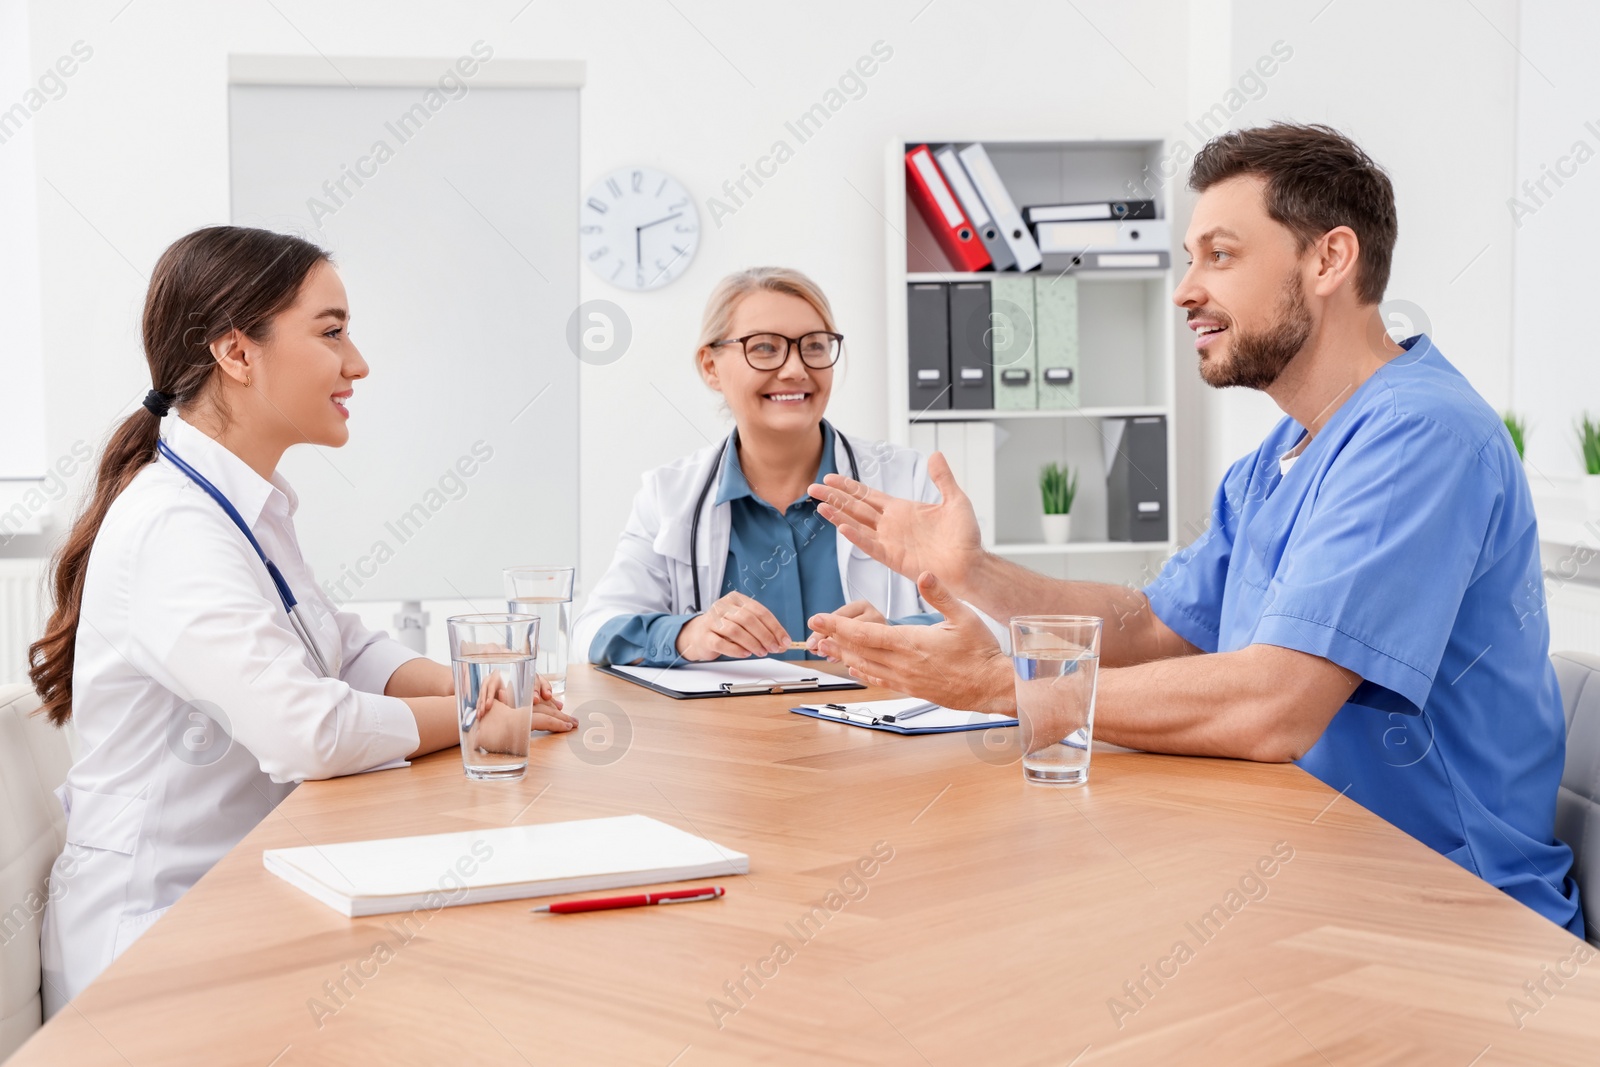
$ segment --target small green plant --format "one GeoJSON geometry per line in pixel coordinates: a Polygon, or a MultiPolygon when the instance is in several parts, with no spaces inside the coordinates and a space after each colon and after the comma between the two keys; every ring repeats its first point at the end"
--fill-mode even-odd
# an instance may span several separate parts
{"type": "Polygon", "coordinates": [[[1040,483],[1044,515],[1069,515],[1077,490],[1078,484],[1077,471],[1053,462],[1041,468],[1040,483]]]}
{"type": "Polygon", "coordinates": [[[1586,469],[1588,475],[1600,475],[1600,422],[1592,418],[1585,412],[1577,429],[1586,469]]]}
{"type": "Polygon", "coordinates": [[[1527,420],[1508,410],[1503,415],[1503,421],[1516,449],[1520,458],[1525,458],[1525,447],[1527,428],[1527,420]]]}

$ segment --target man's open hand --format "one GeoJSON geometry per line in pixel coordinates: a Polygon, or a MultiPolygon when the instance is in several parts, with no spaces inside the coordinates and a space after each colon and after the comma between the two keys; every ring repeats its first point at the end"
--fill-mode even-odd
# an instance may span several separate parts
{"type": "Polygon", "coordinates": [[[942,495],[942,503],[932,504],[897,498],[840,475],[828,474],[821,485],[810,485],[809,494],[819,500],[818,514],[837,527],[841,536],[893,570],[911,579],[932,570],[960,590],[969,572],[983,554],[980,531],[971,502],[958,485],[943,455],[935,452],[928,462],[929,475],[942,495]]]}
{"type": "Polygon", "coordinates": [[[932,573],[923,573],[917,583],[924,599],[945,616],[942,622],[928,626],[892,626],[827,614],[814,615],[808,624],[821,638],[814,643],[823,655],[846,664],[855,678],[959,710],[1012,713],[1015,708],[1013,674],[1010,662],[978,615],[953,595],[932,573]]]}

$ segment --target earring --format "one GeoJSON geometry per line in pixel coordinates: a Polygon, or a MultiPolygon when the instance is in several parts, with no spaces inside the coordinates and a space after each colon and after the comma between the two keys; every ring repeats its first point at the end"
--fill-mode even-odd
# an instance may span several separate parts
{"type": "Polygon", "coordinates": [[[246,387],[250,387],[251,383],[251,377],[248,373],[246,378],[245,385],[246,387]]]}

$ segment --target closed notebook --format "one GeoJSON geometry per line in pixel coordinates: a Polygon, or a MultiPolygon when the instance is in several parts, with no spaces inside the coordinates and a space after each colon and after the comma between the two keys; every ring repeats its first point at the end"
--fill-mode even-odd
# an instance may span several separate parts
{"type": "Polygon", "coordinates": [[[340,913],[351,917],[616,888],[749,873],[748,856],[641,814],[269,850],[262,855],[266,869],[340,913]]]}

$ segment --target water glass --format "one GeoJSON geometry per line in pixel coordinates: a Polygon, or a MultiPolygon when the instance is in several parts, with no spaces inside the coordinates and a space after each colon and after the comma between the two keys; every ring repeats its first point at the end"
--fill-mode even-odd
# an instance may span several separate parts
{"type": "Polygon", "coordinates": [[[1089,774],[1097,675],[1103,619],[1085,616],[1019,616],[1009,621],[1025,782],[1072,786],[1086,782],[1089,774]]]}
{"type": "Polygon", "coordinates": [[[539,650],[538,671],[550,685],[555,696],[564,695],[568,663],[570,622],[575,570],[571,567],[519,566],[506,569],[503,573],[508,612],[538,616],[541,621],[542,640],[539,650]]]}
{"type": "Polygon", "coordinates": [[[523,777],[527,768],[534,701],[539,693],[535,665],[541,619],[522,614],[478,614],[449,617],[447,623],[458,708],[461,753],[467,778],[479,780],[515,780],[523,777]]]}

